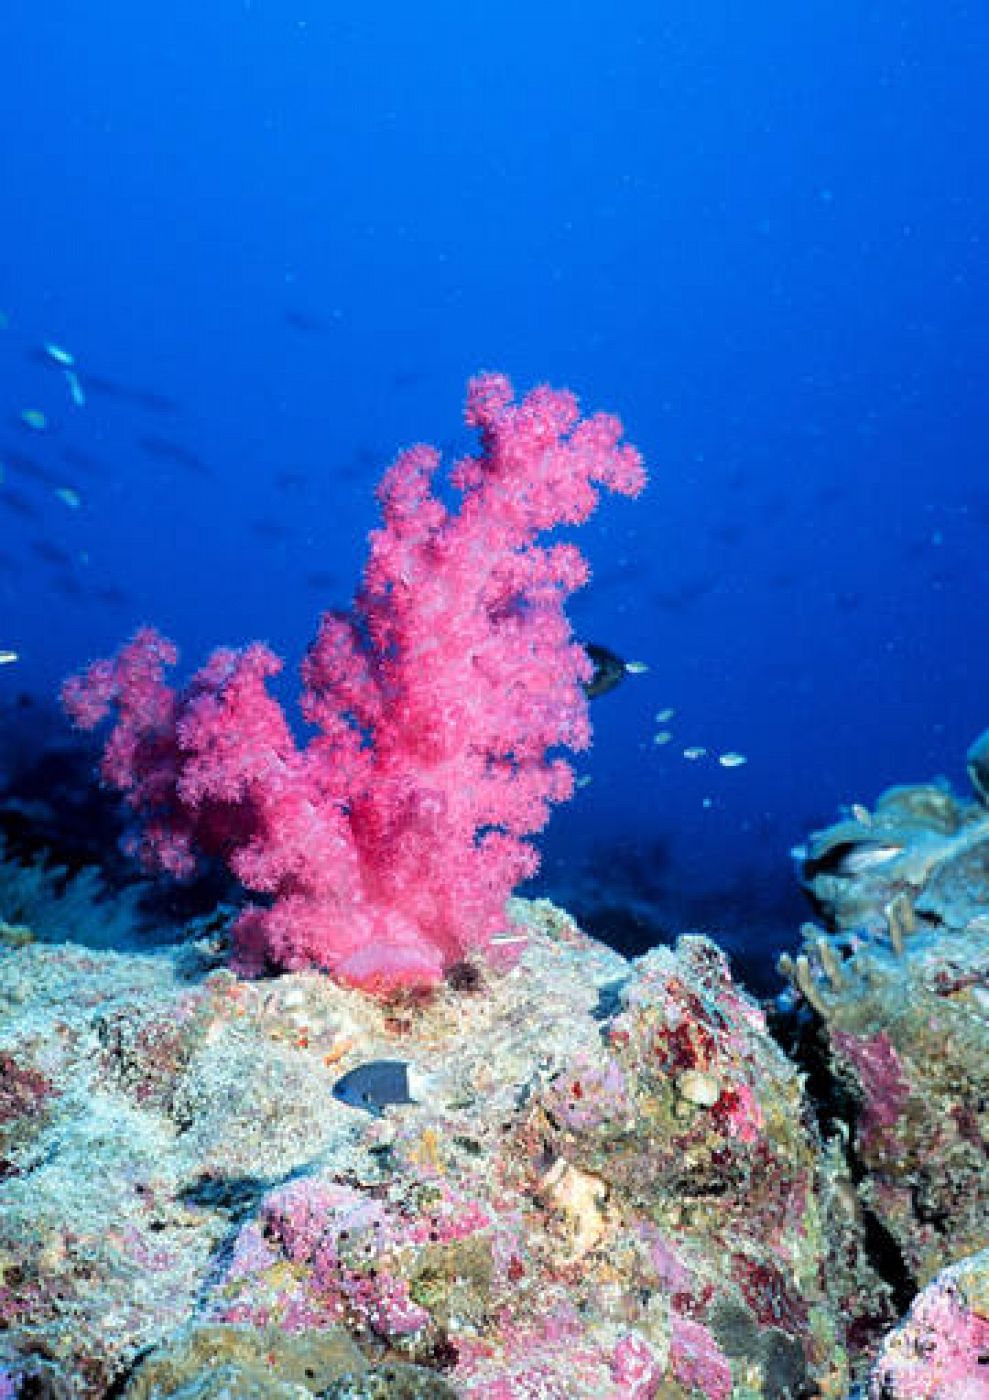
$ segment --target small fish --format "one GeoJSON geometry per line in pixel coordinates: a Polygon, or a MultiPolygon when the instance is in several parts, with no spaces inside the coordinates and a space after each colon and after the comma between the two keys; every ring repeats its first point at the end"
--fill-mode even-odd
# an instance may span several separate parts
{"type": "Polygon", "coordinates": [[[305,576],[305,583],[310,587],[319,591],[337,591],[340,587],[340,580],[338,576],[328,571],[322,570],[309,571],[305,576]]]}
{"type": "Polygon", "coordinates": [[[60,484],[60,479],[56,474],[27,454],[13,449],[7,449],[4,455],[7,466],[15,473],[35,480],[53,488],[60,484]]]}
{"type": "Polygon", "coordinates": [[[137,439],[137,445],[149,455],[163,461],[170,462],[201,475],[209,474],[209,469],[203,460],[194,451],[179,443],[156,434],[147,434],[137,439]]]}
{"type": "Polygon", "coordinates": [[[251,531],[257,538],[275,543],[287,541],[291,537],[292,532],[289,526],[273,519],[268,518],[251,520],[250,525],[251,531]]]}
{"type": "Polygon", "coordinates": [[[691,746],[683,749],[683,757],[688,760],[695,761],[706,756],[707,752],[706,748],[702,746],[691,746]]]}
{"type": "Polygon", "coordinates": [[[841,859],[839,873],[843,875],[856,875],[889,862],[901,854],[904,848],[902,845],[893,843],[887,844],[878,843],[874,844],[863,843],[854,847],[841,859]]]}
{"type": "Polygon", "coordinates": [[[87,399],[77,374],[71,369],[65,369],[65,377],[72,403],[77,407],[84,407],[87,399]]]}
{"type": "Polygon", "coordinates": [[[70,487],[60,487],[55,489],[55,494],[65,505],[71,509],[80,509],[82,501],[79,493],[70,487]]]}
{"type": "Polygon", "coordinates": [[[107,377],[87,372],[87,384],[91,391],[95,394],[131,403],[141,408],[158,413],[175,413],[179,406],[176,401],[156,391],[139,386],[128,385],[107,377]]]}
{"type": "Polygon", "coordinates": [[[675,709],[671,707],[667,707],[657,712],[655,718],[658,723],[665,724],[672,720],[676,713],[675,709]]]}
{"type": "Polygon", "coordinates": [[[31,540],[29,547],[36,556],[44,562],[60,568],[71,568],[72,562],[72,556],[64,549],[45,538],[31,540]]]}
{"type": "Polygon", "coordinates": [[[334,1097],[349,1106],[363,1110],[375,1117],[380,1117],[387,1106],[416,1103],[410,1094],[409,1064],[403,1061],[389,1060],[376,1060],[357,1067],[341,1077],[333,1086],[332,1092],[334,1097]]]}
{"type": "Polygon", "coordinates": [[[308,488],[309,482],[304,473],[292,470],[285,470],[277,472],[274,480],[275,487],[280,491],[288,493],[300,493],[308,488]]]}
{"type": "Polygon", "coordinates": [[[721,766],[727,768],[734,768],[744,765],[747,761],[746,756],[736,752],[730,751],[718,755],[718,761],[721,766]]]}
{"type": "Polygon", "coordinates": [[[853,817],[860,825],[871,826],[873,823],[872,815],[868,808],[863,804],[855,802],[851,804],[850,812],[853,817]]]}
{"type": "Polygon", "coordinates": [[[0,665],[12,664],[19,660],[19,653],[14,650],[6,649],[0,651],[0,665]]]}
{"type": "Polygon", "coordinates": [[[644,662],[626,662],[610,649],[595,643],[581,643],[594,668],[594,672],[590,680],[583,683],[585,694],[592,699],[605,694],[617,687],[626,675],[643,673],[649,669],[644,662]]]}
{"type": "Polygon", "coordinates": [[[56,364],[64,368],[69,368],[73,366],[75,362],[75,358],[72,353],[52,342],[46,342],[44,346],[44,350],[48,357],[56,364]]]}
{"type": "Polygon", "coordinates": [[[20,416],[22,423],[33,431],[42,432],[47,428],[47,417],[43,411],[35,409],[26,409],[21,412],[20,416]]]}
{"type": "Polygon", "coordinates": [[[129,597],[122,589],[112,584],[96,589],[93,595],[99,602],[113,607],[129,605],[130,601],[129,597]]]}
{"type": "Polygon", "coordinates": [[[658,746],[662,746],[671,742],[674,736],[670,730],[662,730],[654,734],[653,739],[653,743],[658,746]]]}
{"type": "Polygon", "coordinates": [[[40,512],[34,503],[20,493],[7,487],[0,491],[0,505],[24,518],[39,518],[40,512]]]}
{"type": "Polygon", "coordinates": [[[283,319],[286,324],[293,329],[307,335],[318,334],[328,329],[325,322],[306,311],[295,308],[288,308],[283,313],[283,319]]]}

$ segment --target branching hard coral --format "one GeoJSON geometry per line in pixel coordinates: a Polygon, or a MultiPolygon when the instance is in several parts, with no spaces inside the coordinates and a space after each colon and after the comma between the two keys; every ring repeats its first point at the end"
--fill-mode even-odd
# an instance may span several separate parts
{"type": "Polygon", "coordinates": [[[449,480],[461,498],[459,511],[450,511],[433,488],[439,454],[422,445],[402,453],[378,488],[384,524],[372,534],[369,562],[352,612],[325,614],[302,669],[302,715],[317,733],[301,748],[266,684],[282,662],[263,644],[216,652],[182,692],[165,685],[164,670],[177,660],[173,645],[145,628],[113,659],[98,662],[64,685],[64,704],[78,726],[89,729],[114,716],[101,767],[105,783],[121,791],[143,825],[137,847],[147,865],[183,876],[201,855],[221,857],[244,885],[267,901],[249,907],[234,926],[238,961],[244,971],[319,965],[340,980],[376,991],[432,983],[473,951],[488,949],[506,925],[505,903],[514,886],[537,867],[537,854],[527,838],[544,827],[551,807],[573,793],[572,769],[554,750],[586,748],[590,734],[583,684],[591,672],[585,652],[573,641],[563,604],[587,580],[586,562],[573,545],[540,543],[545,531],[586,521],[598,502],[598,486],[635,496],[645,483],[641,460],[610,415],[581,418],[573,395],[541,386],[516,403],[506,377],[487,373],[469,384],[466,421],[480,433],[481,451],[456,463],[449,480]]]}

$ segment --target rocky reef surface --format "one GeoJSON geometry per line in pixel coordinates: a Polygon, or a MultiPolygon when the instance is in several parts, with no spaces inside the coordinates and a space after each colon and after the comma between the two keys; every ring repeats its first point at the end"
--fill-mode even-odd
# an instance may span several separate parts
{"type": "Polygon", "coordinates": [[[818,917],[782,968],[791,989],[765,1008],[737,984],[716,945],[696,934],[630,962],[586,936],[553,904],[513,900],[512,915],[526,948],[511,972],[464,968],[435,994],[383,1003],[311,973],[247,982],[227,971],[223,914],[173,945],[137,952],[73,934],[111,914],[68,884],[41,909],[44,878],[0,862],[0,1186],[0,1397],[462,1397],[466,1400],[720,1400],[736,1397],[972,1398],[989,1394],[989,817],[975,766],[973,800],[937,784],[895,789],[810,838],[802,872],[818,917]],[[402,1069],[409,1092],[357,1099],[340,1091],[345,1075],[379,1066],[378,1088],[402,1069]]]}

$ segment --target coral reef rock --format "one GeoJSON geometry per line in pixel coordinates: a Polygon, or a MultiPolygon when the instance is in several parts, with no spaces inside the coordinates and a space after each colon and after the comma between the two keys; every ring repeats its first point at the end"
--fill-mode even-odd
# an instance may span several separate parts
{"type": "Polygon", "coordinates": [[[383,1002],[309,972],[250,982],[216,967],[216,934],[173,948],[132,954],[26,941],[0,953],[0,1065],[4,1169],[0,1185],[0,1386],[74,1397],[173,1395],[461,1396],[468,1400],[641,1400],[846,1394],[845,1275],[834,1264],[857,1250],[841,1161],[821,1146],[798,1072],[768,1033],[761,1007],[736,986],[716,946],[696,936],[631,963],[589,939],[552,904],[512,901],[512,917],[528,945],[510,972],[478,966],[428,995],[383,1002]],[[408,1062],[414,1101],[373,1115],[335,1099],[332,1086],[351,1069],[376,1060],[408,1062]]]}
{"type": "Polygon", "coordinates": [[[824,926],[805,925],[803,952],[780,963],[797,992],[821,1019],[831,1075],[853,1098],[850,1156],[861,1204],[909,1293],[924,1287],[942,1268],[989,1246],[989,814],[981,802],[957,799],[947,787],[937,784],[890,789],[871,811],[857,805],[846,819],[811,839],[804,873],[824,926]]]}

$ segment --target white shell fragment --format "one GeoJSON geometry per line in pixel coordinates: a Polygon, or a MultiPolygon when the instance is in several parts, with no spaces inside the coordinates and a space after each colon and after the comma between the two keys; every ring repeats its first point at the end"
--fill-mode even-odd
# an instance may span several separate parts
{"type": "Polygon", "coordinates": [[[682,1072],[678,1077],[676,1083],[677,1090],[682,1098],[699,1107],[710,1108],[718,1101],[721,1093],[721,1084],[714,1074],[702,1070],[690,1069],[682,1072]]]}

